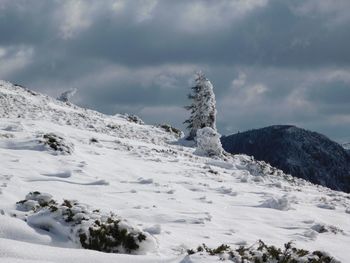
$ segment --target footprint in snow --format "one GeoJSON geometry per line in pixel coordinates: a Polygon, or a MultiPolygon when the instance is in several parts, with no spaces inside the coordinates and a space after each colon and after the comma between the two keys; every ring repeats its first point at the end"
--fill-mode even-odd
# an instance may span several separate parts
{"type": "Polygon", "coordinates": [[[152,235],[156,235],[161,233],[161,225],[157,224],[149,227],[144,228],[143,231],[147,232],[152,235]]]}
{"type": "Polygon", "coordinates": [[[305,241],[313,241],[317,239],[318,233],[315,231],[311,229],[310,229],[308,230],[307,230],[300,234],[296,234],[296,236],[297,236],[301,239],[305,241]]]}
{"type": "Polygon", "coordinates": [[[0,175],[0,194],[2,194],[2,189],[7,187],[8,183],[12,177],[12,175],[0,175]]]}
{"type": "Polygon", "coordinates": [[[232,196],[237,196],[238,193],[232,190],[232,188],[227,187],[223,186],[221,187],[216,189],[216,191],[222,194],[232,196]]]}
{"type": "Polygon", "coordinates": [[[153,184],[154,182],[152,178],[145,179],[145,178],[140,177],[139,179],[138,177],[137,183],[142,184],[153,184]]]}
{"type": "Polygon", "coordinates": [[[174,222],[178,223],[182,223],[197,224],[202,224],[206,223],[204,222],[205,220],[201,218],[197,218],[197,219],[188,220],[184,219],[179,219],[174,221],[174,222]]]}
{"type": "Polygon", "coordinates": [[[334,210],[337,208],[332,204],[326,203],[320,203],[322,204],[319,204],[316,206],[323,209],[334,210]]]}
{"type": "Polygon", "coordinates": [[[226,232],[223,233],[226,235],[233,235],[237,232],[235,230],[231,229],[230,229],[226,232]]]}
{"type": "Polygon", "coordinates": [[[18,123],[19,124],[11,124],[3,128],[2,129],[2,130],[10,132],[19,132],[24,130],[24,128],[22,124],[18,123]]]}
{"type": "Polygon", "coordinates": [[[211,204],[214,202],[211,200],[207,200],[207,197],[205,196],[203,196],[198,199],[199,200],[204,203],[211,204]]]}
{"type": "Polygon", "coordinates": [[[48,177],[68,178],[72,176],[72,172],[70,171],[62,171],[64,172],[53,173],[45,174],[41,174],[48,177]]]}

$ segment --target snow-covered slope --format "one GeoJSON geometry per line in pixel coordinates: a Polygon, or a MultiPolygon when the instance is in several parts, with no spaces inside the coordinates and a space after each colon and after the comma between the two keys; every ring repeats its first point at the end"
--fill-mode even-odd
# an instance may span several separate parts
{"type": "Polygon", "coordinates": [[[217,262],[219,258],[208,254],[187,256],[186,251],[204,243],[212,248],[224,243],[233,247],[254,244],[260,239],[267,243],[281,247],[288,241],[295,241],[296,246],[300,248],[325,251],[343,262],[348,262],[350,255],[348,248],[350,241],[350,195],[330,190],[287,175],[262,162],[257,162],[245,155],[226,156],[225,160],[216,160],[195,155],[194,148],[182,146],[177,141],[176,135],[161,128],[133,123],[124,115],[109,116],[57,101],[49,97],[34,93],[6,82],[0,82],[0,262],[184,262],[217,262]],[[23,199],[28,193],[35,191],[51,194],[56,200],[73,199],[107,213],[111,211],[125,219],[131,225],[147,233],[153,245],[138,255],[110,254],[81,249],[74,240],[68,238],[58,231],[44,231],[54,227],[52,221],[44,222],[47,226],[39,228],[31,221],[21,220],[26,217],[16,206],[16,202],[23,199]],[[53,134],[62,138],[66,153],[54,150],[43,143],[46,134],[53,134]]]}

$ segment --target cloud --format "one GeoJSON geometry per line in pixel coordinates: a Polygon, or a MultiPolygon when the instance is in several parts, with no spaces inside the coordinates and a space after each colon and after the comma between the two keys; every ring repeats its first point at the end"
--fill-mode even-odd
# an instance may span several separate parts
{"type": "Polygon", "coordinates": [[[350,15],[348,11],[350,7],[350,2],[347,0],[325,1],[315,0],[306,0],[301,2],[291,2],[290,4],[291,8],[297,15],[310,17],[312,18],[316,18],[321,16],[325,18],[326,24],[333,27],[348,23],[350,20],[350,15]]]}
{"type": "Polygon", "coordinates": [[[90,26],[92,22],[89,17],[89,11],[90,11],[88,7],[91,3],[90,4],[86,2],[78,0],[69,0],[64,2],[62,8],[56,12],[57,20],[61,23],[60,28],[60,32],[63,38],[66,39],[72,38],[75,34],[82,30],[86,29],[90,26]]]}
{"type": "Polygon", "coordinates": [[[236,77],[231,82],[231,88],[221,95],[219,99],[219,118],[220,124],[223,130],[230,131],[244,130],[254,128],[283,123],[296,125],[313,130],[315,129],[328,135],[335,134],[348,138],[349,131],[345,124],[348,123],[350,115],[349,109],[350,95],[350,90],[349,71],[345,69],[326,68],[300,71],[274,68],[261,68],[247,67],[249,68],[236,69],[236,77]],[[331,131],[330,127],[336,127],[339,126],[340,131],[331,131]],[[264,79],[264,84],[259,83],[264,79]]]}
{"type": "Polygon", "coordinates": [[[224,0],[222,1],[190,1],[182,2],[181,10],[175,13],[179,19],[177,19],[176,23],[178,30],[191,33],[206,33],[210,30],[219,30],[226,29],[232,26],[233,22],[238,21],[246,16],[251,12],[258,8],[261,8],[267,5],[268,0],[224,0]]]}
{"type": "Polygon", "coordinates": [[[182,106],[189,103],[186,96],[193,82],[193,72],[202,69],[214,85],[218,106],[219,129],[223,134],[278,123],[289,123],[320,131],[338,140],[350,133],[350,125],[346,126],[349,114],[350,58],[350,33],[348,29],[350,1],[346,0],[329,1],[325,0],[286,1],[274,0],[235,0],[205,1],[193,0],[165,1],[89,0],[19,1],[1,0],[0,8],[0,77],[46,93],[55,97],[63,91],[76,87],[80,91],[73,100],[78,104],[112,114],[119,112],[128,112],[142,115],[147,122],[170,122],[176,126],[182,126],[183,111],[182,106]]]}
{"type": "Polygon", "coordinates": [[[5,48],[0,46],[0,76],[4,77],[5,78],[10,78],[21,70],[22,70],[32,62],[33,56],[33,48],[28,46],[10,47],[5,48]]]}

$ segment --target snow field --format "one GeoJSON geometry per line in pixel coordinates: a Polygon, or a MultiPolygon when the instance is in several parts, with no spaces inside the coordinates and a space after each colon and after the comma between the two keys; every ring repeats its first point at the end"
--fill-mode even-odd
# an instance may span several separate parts
{"type": "Polygon", "coordinates": [[[349,257],[350,227],[350,195],[330,190],[284,174],[268,165],[243,155],[225,156],[226,160],[203,157],[194,154],[195,149],[177,144],[175,135],[156,127],[132,123],[122,116],[106,116],[99,113],[56,101],[46,96],[29,94],[21,88],[2,81],[0,85],[0,158],[1,162],[0,177],[0,262],[109,262],[115,260],[119,262],[217,262],[217,257],[193,255],[187,257],[186,250],[195,248],[204,243],[213,248],[223,243],[233,246],[250,245],[261,239],[266,243],[280,247],[293,240],[297,247],[313,250],[324,250],[343,262],[347,262],[349,257]],[[48,193],[60,202],[64,199],[76,200],[107,213],[112,212],[127,220],[129,224],[150,234],[155,241],[155,247],[139,255],[110,254],[80,249],[74,240],[64,239],[59,234],[35,228],[32,224],[12,215],[18,213],[16,202],[23,200],[30,191],[48,193]],[[70,154],[61,154],[39,142],[42,135],[51,133],[58,135],[75,148],[70,154]]]}

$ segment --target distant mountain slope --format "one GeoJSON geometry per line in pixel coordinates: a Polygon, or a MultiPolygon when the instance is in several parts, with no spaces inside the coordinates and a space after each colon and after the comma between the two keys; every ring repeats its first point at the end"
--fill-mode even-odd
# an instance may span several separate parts
{"type": "Polygon", "coordinates": [[[263,160],[291,175],[308,180],[314,183],[322,185],[337,190],[341,190],[346,192],[350,192],[350,157],[344,148],[337,143],[318,133],[305,130],[294,126],[282,125],[278,125],[231,135],[222,137],[222,144],[224,149],[231,153],[242,153],[253,156],[259,160],[263,160]]]}
{"type": "Polygon", "coordinates": [[[341,145],[343,146],[343,147],[350,155],[350,143],[345,143],[341,145]]]}

